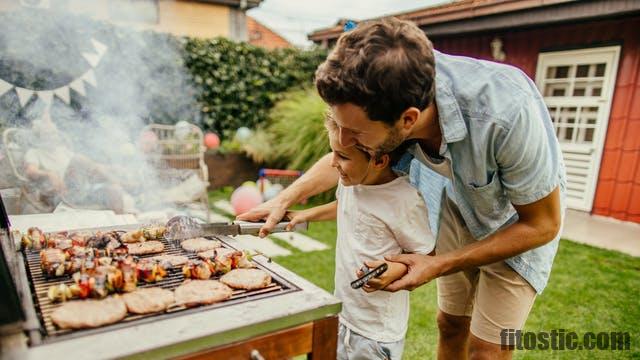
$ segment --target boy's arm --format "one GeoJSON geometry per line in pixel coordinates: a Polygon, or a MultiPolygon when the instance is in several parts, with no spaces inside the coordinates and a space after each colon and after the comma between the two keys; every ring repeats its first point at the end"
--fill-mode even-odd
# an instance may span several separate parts
{"type": "Polygon", "coordinates": [[[335,201],[308,209],[297,211],[290,211],[286,213],[285,218],[289,218],[289,224],[285,230],[290,231],[296,224],[301,223],[307,221],[317,221],[332,220],[336,219],[337,213],[337,199],[335,201]]]}
{"type": "Polygon", "coordinates": [[[268,235],[275,225],[282,220],[286,213],[287,209],[301,200],[328,190],[335,186],[338,182],[338,172],[330,165],[331,161],[332,153],[329,153],[319,160],[302,176],[289,186],[273,199],[266,202],[245,213],[236,216],[238,220],[253,221],[266,220],[265,224],[260,231],[261,238],[268,235]]]}

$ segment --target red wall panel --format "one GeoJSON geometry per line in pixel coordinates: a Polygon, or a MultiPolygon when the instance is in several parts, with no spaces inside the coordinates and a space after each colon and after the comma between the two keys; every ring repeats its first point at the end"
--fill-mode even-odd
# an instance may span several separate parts
{"type": "Polygon", "coordinates": [[[431,38],[436,49],[451,54],[463,55],[492,60],[490,43],[496,36],[502,40],[507,63],[518,67],[534,79],[538,55],[543,50],[560,50],[593,46],[618,44],[622,47],[610,117],[606,137],[593,207],[593,213],[617,218],[622,220],[640,222],[640,16],[635,15],[624,18],[594,21],[574,24],[550,25],[538,28],[467,35],[431,38]]]}

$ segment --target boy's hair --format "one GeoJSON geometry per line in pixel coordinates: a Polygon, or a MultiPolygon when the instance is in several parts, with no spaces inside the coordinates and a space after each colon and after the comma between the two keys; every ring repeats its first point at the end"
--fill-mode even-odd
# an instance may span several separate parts
{"type": "Polygon", "coordinates": [[[390,18],[360,23],[357,28],[341,35],[335,47],[316,71],[316,87],[321,97],[330,105],[338,105],[346,103],[352,103],[363,108],[371,120],[381,121],[392,126],[405,110],[413,106],[423,111],[434,99],[435,63],[432,44],[421,29],[411,22],[390,18]]]}

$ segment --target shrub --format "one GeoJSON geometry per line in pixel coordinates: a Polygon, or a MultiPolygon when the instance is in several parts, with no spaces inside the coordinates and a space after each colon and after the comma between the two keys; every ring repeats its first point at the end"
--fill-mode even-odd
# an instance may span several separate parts
{"type": "Polygon", "coordinates": [[[212,39],[185,39],[185,62],[199,91],[198,98],[202,114],[202,124],[205,129],[216,131],[228,139],[237,128],[244,126],[253,128],[267,120],[269,110],[281,97],[281,93],[295,86],[302,87],[311,83],[316,68],[326,56],[326,51],[319,49],[307,50],[289,49],[270,51],[244,43],[236,43],[223,38],[212,39]]]}
{"type": "Polygon", "coordinates": [[[271,166],[281,167],[300,170],[308,170],[317,160],[330,151],[329,143],[324,126],[324,115],[328,107],[314,90],[305,89],[290,92],[279,102],[274,106],[270,113],[268,125],[258,129],[252,139],[242,148],[255,162],[263,162],[271,166]]]}

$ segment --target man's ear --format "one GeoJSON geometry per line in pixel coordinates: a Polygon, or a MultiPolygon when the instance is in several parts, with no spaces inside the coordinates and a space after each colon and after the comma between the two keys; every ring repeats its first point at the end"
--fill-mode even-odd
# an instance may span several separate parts
{"type": "Polygon", "coordinates": [[[373,158],[373,162],[374,168],[378,169],[382,169],[388,166],[390,161],[390,155],[386,154],[384,154],[373,158]]]}
{"type": "Polygon", "coordinates": [[[410,130],[417,121],[418,120],[420,115],[420,111],[418,108],[414,107],[410,107],[401,114],[402,127],[406,130],[410,130]]]}
{"type": "Polygon", "coordinates": [[[419,109],[415,107],[411,107],[406,110],[400,115],[400,119],[402,122],[402,128],[406,130],[410,130],[420,117],[420,109],[419,109]]]}

